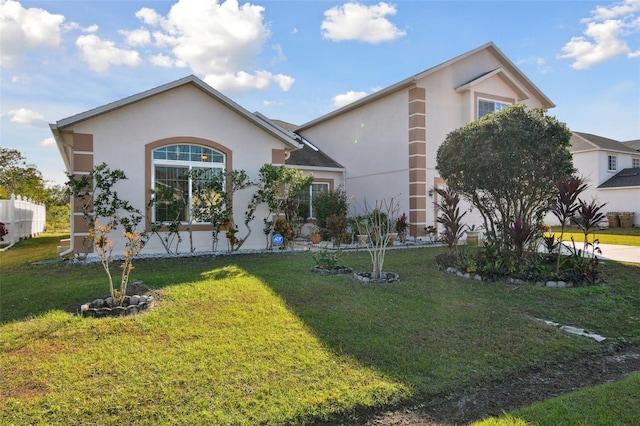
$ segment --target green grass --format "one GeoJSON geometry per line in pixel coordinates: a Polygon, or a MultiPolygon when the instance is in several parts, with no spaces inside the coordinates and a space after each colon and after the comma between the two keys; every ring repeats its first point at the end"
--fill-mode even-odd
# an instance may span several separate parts
{"type": "MultiPolygon", "coordinates": [[[[596,231],[595,236],[601,244],[612,244],[634,246],[640,246],[640,228],[636,227],[631,228],[608,228],[596,231]]],[[[570,227],[566,227],[563,237],[563,240],[570,241],[572,236],[577,243],[584,241],[584,235],[577,227],[574,226],[570,227]]],[[[552,230],[558,238],[560,234],[560,227],[553,227],[552,230]]],[[[589,236],[589,242],[593,242],[594,237],[591,233],[589,236]]]]}
{"type": "Polygon", "coordinates": [[[474,423],[473,426],[515,426],[538,425],[569,426],[579,425],[590,426],[608,426],[614,424],[618,426],[626,425],[636,426],[640,417],[640,373],[637,373],[619,382],[606,384],[554,398],[513,412],[500,418],[493,418],[474,423]]]}
{"type": "MultiPolygon", "coordinates": [[[[623,345],[640,345],[640,265],[606,264],[607,285],[589,288],[559,290],[472,281],[436,272],[433,259],[440,249],[389,250],[385,269],[401,273],[401,283],[390,285],[365,285],[345,276],[322,276],[308,272],[314,261],[306,254],[274,254],[138,261],[132,275],[157,290],[161,297],[155,310],[131,318],[83,319],[68,312],[107,292],[106,277],[98,265],[76,267],[58,263],[32,265],[36,253],[48,246],[52,253],[40,257],[55,257],[55,240],[29,239],[28,262],[19,261],[20,245],[0,255],[2,268],[0,308],[0,390],[0,423],[17,424],[120,424],[125,421],[135,424],[257,424],[311,423],[341,416],[353,419],[363,410],[462,389],[485,380],[506,379],[523,371],[549,363],[576,363],[587,353],[610,352],[623,345]],[[609,338],[603,343],[570,335],[531,319],[543,318],[597,332],[609,338]]],[[[369,270],[370,262],[367,252],[351,253],[341,261],[359,270],[369,270]]]]}

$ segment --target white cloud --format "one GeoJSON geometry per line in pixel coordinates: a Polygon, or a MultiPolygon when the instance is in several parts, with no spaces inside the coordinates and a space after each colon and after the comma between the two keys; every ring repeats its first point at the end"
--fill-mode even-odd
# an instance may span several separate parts
{"type": "Polygon", "coordinates": [[[49,138],[45,138],[40,144],[40,146],[45,147],[55,146],[56,144],[55,139],[51,137],[47,137],[49,138]]]}
{"type": "Polygon", "coordinates": [[[151,56],[151,63],[154,65],[167,68],[173,67],[175,65],[171,57],[168,56],[163,54],[159,54],[151,56]]]}
{"type": "Polygon", "coordinates": [[[131,31],[123,30],[119,30],[120,34],[124,35],[126,40],[127,44],[134,47],[141,46],[145,46],[151,43],[151,35],[148,30],[142,28],[135,30],[131,31]]]}
{"type": "Polygon", "coordinates": [[[272,74],[266,71],[258,71],[253,74],[248,73],[244,71],[240,71],[236,73],[214,74],[205,75],[204,80],[206,83],[219,90],[238,88],[240,87],[244,89],[264,89],[268,87],[273,76],[272,74]]]}
{"type": "Polygon", "coordinates": [[[591,19],[598,20],[603,20],[612,19],[623,16],[629,15],[634,13],[640,11],[640,0],[625,0],[623,3],[608,7],[598,6],[596,8],[592,13],[594,18],[587,18],[583,19],[583,22],[591,19]]]}
{"type": "Polygon", "coordinates": [[[264,107],[279,106],[283,105],[283,103],[279,101],[274,101],[264,100],[262,103],[264,107]]]}
{"type": "Polygon", "coordinates": [[[273,64],[271,65],[286,61],[286,55],[284,54],[282,46],[279,44],[277,44],[272,46],[272,51],[273,49],[276,53],[271,62],[273,64]]]}
{"type": "Polygon", "coordinates": [[[369,6],[359,3],[349,3],[331,8],[324,13],[325,18],[321,25],[322,37],[335,41],[350,40],[356,40],[365,41],[371,43],[378,43],[387,41],[391,41],[406,35],[406,32],[400,30],[385,17],[388,15],[395,15],[396,11],[395,7],[385,2],[381,2],[376,5],[369,6]]]}
{"type": "Polygon", "coordinates": [[[11,116],[10,121],[15,123],[39,127],[46,127],[47,125],[43,115],[39,113],[29,109],[25,108],[19,108],[19,109],[10,111],[9,114],[11,116]]]}
{"type": "Polygon", "coordinates": [[[17,1],[8,0],[0,2],[0,67],[11,67],[15,65],[20,56],[29,50],[46,47],[55,48],[60,47],[62,26],[65,17],[58,14],[52,14],[40,8],[30,8],[26,9],[17,1]]]}
{"type": "Polygon", "coordinates": [[[99,28],[97,24],[94,24],[90,26],[85,28],[80,29],[85,33],[95,33],[97,32],[99,28]]]}
{"type": "Polygon", "coordinates": [[[618,56],[626,54],[628,58],[637,58],[639,50],[633,51],[627,43],[627,39],[638,40],[638,36],[632,37],[640,32],[640,17],[635,16],[640,10],[640,0],[626,0],[622,3],[618,3],[608,7],[598,6],[592,13],[592,17],[583,19],[581,22],[587,26],[583,36],[574,37],[562,47],[562,53],[558,58],[573,59],[572,67],[576,69],[587,69],[602,62],[612,59],[618,56]]]}
{"type": "Polygon", "coordinates": [[[28,82],[29,79],[27,75],[23,73],[24,74],[14,75],[12,76],[11,81],[13,83],[19,83],[28,82]]]}
{"type": "Polygon", "coordinates": [[[282,90],[286,92],[289,91],[295,81],[296,80],[292,77],[287,75],[282,74],[278,74],[273,76],[273,80],[277,82],[277,83],[281,89],[282,90]]]}
{"type": "Polygon", "coordinates": [[[90,68],[94,71],[103,74],[108,72],[111,65],[126,65],[130,67],[135,67],[141,64],[142,61],[137,51],[121,49],[115,46],[113,42],[107,40],[103,40],[93,34],[79,36],[75,43],[80,51],[80,56],[88,63],[90,68]]]}
{"type": "MultiPolygon", "coordinates": [[[[276,76],[267,71],[253,69],[255,59],[261,52],[265,42],[270,36],[269,28],[263,22],[264,7],[247,3],[239,5],[237,0],[229,0],[222,2],[214,0],[180,0],[171,7],[169,13],[164,16],[149,8],[142,8],[135,14],[138,19],[149,27],[153,36],[153,45],[162,51],[153,56],[152,63],[162,66],[188,67],[218,89],[226,91],[267,88],[273,81],[285,88],[290,87],[290,82],[279,74],[276,76]]],[[[276,60],[283,60],[285,56],[281,49],[277,51],[276,60]]]]}
{"type": "Polygon", "coordinates": [[[368,95],[368,93],[363,91],[349,91],[343,94],[336,95],[332,100],[334,107],[339,108],[343,106],[347,105],[360,99],[368,95]]]}

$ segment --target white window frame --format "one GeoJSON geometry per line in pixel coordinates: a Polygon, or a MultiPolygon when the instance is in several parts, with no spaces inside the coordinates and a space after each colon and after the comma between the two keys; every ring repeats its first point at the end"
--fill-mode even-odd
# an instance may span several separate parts
{"type": "Polygon", "coordinates": [[[607,159],[607,171],[610,172],[616,172],[618,167],[617,156],[612,154],[608,154],[607,159]]]}
{"type": "Polygon", "coordinates": [[[316,185],[326,187],[322,192],[327,192],[331,190],[331,186],[330,182],[316,181],[318,182],[312,182],[308,187],[304,189],[305,195],[307,195],[309,199],[309,218],[315,218],[313,207],[313,196],[314,192],[313,188],[315,184],[316,185]]]}
{"type": "Polygon", "coordinates": [[[632,156],[632,168],[640,168],[640,158],[633,158],[632,156]]]}
{"type": "MultiPolygon", "coordinates": [[[[195,168],[204,169],[226,170],[226,158],[225,154],[210,147],[200,145],[192,143],[174,143],[172,144],[164,145],[151,150],[151,188],[156,188],[156,166],[171,167],[188,169],[190,171],[195,168]],[[203,150],[211,151],[214,154],[219,154],[222,158],[222,162],[163,159],[155,159],[154,153],[170,146],[182,146],[197,147],[203,150]]],[[[187,224],[192,210],[192,199],[193,181],[190,175],[188,181],[187,220],[180,223],[187,224]]],[[[152,221],[156,221],[156,207],[151,210],[152,221]]],[[[194,221],[193,223],[202,224],[206,224],[210,222],[198,222],[194,221]]],[[[202,155],[203,160],[207,159],[207,155],[202,155]]]]}
{"type": "Polygon", "coordinates": [[[491,113],[499,112],[500,111],[508,106],[512,105],[511,103],[488,98],[478,97],[476,107],[477,114],[477,118],[479,119],[486,115],[491,114],[488,112],[480,116],[481,110],[480,106],[481,102],[489,103],[493,103],[493,110],[491,113]]]}

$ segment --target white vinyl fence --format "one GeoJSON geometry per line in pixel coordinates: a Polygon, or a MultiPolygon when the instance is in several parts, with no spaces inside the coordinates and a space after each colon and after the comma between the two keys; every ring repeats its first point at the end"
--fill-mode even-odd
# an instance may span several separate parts
{"type": "Polygon", "coordinates": [[[37,204],[26,198],[19,195],[17,197],[12,194],[10,200],[0,200],[0,222],[4,223],[5,229],[9,232],[3,238],[2,244],[7,244],[12,245],[18,241],[35,236],[45,231],[46,227],[46,207],[42,204],[37,204]]]}

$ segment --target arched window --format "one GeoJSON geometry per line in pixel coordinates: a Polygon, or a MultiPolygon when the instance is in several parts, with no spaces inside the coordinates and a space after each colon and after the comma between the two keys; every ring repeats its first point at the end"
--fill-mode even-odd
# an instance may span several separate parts
{"type": "Polygon", "coordinates": [[[151,186],[154,190],[156,198],[154,205],[152,221],[159,222],[170,222],[177,220],[184,222],[192,221],[196,223],[203,222],[197,217],[190,217],[194,200],[194,194],[200,186],[218,176],[223,176],[225,169],[225,154],[210,148],[193,144],[172,144],[153,149],[151,163],[151,186]],[[176,211],[173,201],[177,201],[181,208],[176,211]]]}

